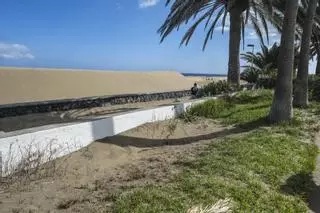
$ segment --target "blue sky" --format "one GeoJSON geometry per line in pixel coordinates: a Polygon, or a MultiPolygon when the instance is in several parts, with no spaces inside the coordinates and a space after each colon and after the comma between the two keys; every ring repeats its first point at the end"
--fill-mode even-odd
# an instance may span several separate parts
{"type": "MultiPolygon", "coordinates": [[[[227,73],[228,51],[228,30],[222,35],[218,28],[204,53],[201,49],[204,36],[204,31],[202,27],[197,30],[188,47],[179,47],[180,39],[185,31],[185,27],[169,36],[161,45],[160,38],[156,31],[165,19],[169,9],[165,4],[165,0],[59,0],[52,1],[45,0],[12,0],[1,2],[0,13],[0,66],[54,67],[61,68],[103,69],[114,70],[174,70],[183,72],[222,74],[227,73]]],[[[253,43],[259,46],[257,37],[249,26],[246,32],[246,43],[253,43]]],[[[279,37],[278,33],[271,31],[272,41],[277,41],[279,37]]],[[[246,48],[242,51],[252,51],[246,48]]],[[[313,72],[313,66],[310,71],[313,72]]]]}

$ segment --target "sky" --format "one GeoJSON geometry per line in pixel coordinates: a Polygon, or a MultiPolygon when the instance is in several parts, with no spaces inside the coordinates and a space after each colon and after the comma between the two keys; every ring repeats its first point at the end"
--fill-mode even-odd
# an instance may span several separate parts
{"type": "MultiPolygon", "coordinates": [[[[164,42],[160,44],[160,35],[156,32],[167,16],[170,8],[165,6],[165,0],[41,0],[12,0],[1,2],[0,13],[0,66],[46,67],[53,68],[97,69],[116,70],[137,70],[141,71],[160,70],[173,70],[181,72],[196,73],[227,74],[229,28],[228,21],[223,35],[219,26],[214,33],[213,39],[209,42],[206,50],[202,52],[202,46],[205,34],[203,26],[199,27],[187,47],[178,45],[187,27],[183,27],[171,34],[164,42]]],[[[255,44],[255,51],[259,50],[259,40],[249,25],[245,35],[245,44],[255,44]]],[[[271,29],[270,35],[271,39],[270,44],[279,40],[280,36],[275,30],[271,29]]],[[[253,50],[243,45],[240,50],[244,52],[253,50]]],[[[314,72],[315,65],[312,63],[310,72],[314,72]]]]}

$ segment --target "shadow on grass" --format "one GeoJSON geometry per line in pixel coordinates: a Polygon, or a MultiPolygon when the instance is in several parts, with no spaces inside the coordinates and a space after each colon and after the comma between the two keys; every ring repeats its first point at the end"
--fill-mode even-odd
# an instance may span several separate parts
{"type": "Polygon", "coordinates": [[[267,117],[262,117],[260,118],[255,120],[242,124],[237,125],[238,128],[244,129],[249,131],[252,130],[262,127],[270,126],[271,125],[268,121],[267,117]]]}
{"type": "Polygon", "coordinates": [[[283,193],[295,196],[299,196],[303,198],[308,203],[310,210],[317,213],[320,212],[320,186],[316,185],[313,180],[312,178],[312,174],[310,173],[300,173],[292,176],[288,178],[285,184],[280,187],[280,189],[283,193]]]}

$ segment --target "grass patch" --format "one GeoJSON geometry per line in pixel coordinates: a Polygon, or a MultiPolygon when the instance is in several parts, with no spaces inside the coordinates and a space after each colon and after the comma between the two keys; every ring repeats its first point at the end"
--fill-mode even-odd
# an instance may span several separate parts
{"type": "Polygon", "coordinates": [[[304,200],[306,193],[308,192],[309,182],[299,181],[299,195],[292,195],[281,190],[287,186],[287,191],[296,191],[291,184],[287,184],[287,180],[294,174],[308,174],[314,169],[314,161],[317,151],[314,145],[302,143],[290,136],[276,135],[272,134],[271,130],[258,130],[241,137],[235,138],[229,138],[217,143],[212,143],[207,153],[200,157],[195,161],[185,167],[185,171],[181,174],[171,183],[163,186],[148,186],[122,195],[116,202],[116,212],[130,212],[134,213],[153,212],[185,212],[194,205],[212,205],[220,199],[231,198],[234,203],[233,212],[307,212],[307,206],[304,200]]]}
{"type": "Polygon", "coordinates": [[[233,124],[240,125],[249,124],[256,125],[256,122],[263,123],[265,122],[265,119],[270,109],[272,98],[272,90],[258,90],[253,92],[251,91],[242,92],[231,98],[227,98],[218,100],[210,100],[202,104],[197,105],[189,109],[189,111],[183,117],[188,121],[190,121],[192,117],[204,117],[208,118],[217,119],[223,123],[228,125],[233,124]]]}
{"type": "MultiPolygon", "coordinates": [[[[311,143],[305,143],[301,141],[303,134],[313,133],[316,129],[310,127],[317,126],[317,113],[319,109],[318,105],[306,110],[295,110],[296,119],[292,121],[270,126],[266,128],[259,128],[241,136],[226,138],[219,141],[213,141],[203,154],[193,161],[183,164],[184,171],[178,175],[169,183],[162,185],[151,185],[125,192],[116,199],[115,212],[145,213],[168,212],[172,213],[185,212],[195,206],[210,206],[223,199],[232,199],[232,212],[308,212],[308,207],[306,201],[307,194],[314,185],[310,175],[315,166],[315,159],[318,153],[317,147],[311,143]]],[[[271,91],[260,90],[262,91],[241,93],[234,98],[216,101],[210,101],[190,109],[186,116],[202,116],[219,119],[222,123],[242,125],[253,124],[262,124],[270,107],[272,95],[271,91]]]]}

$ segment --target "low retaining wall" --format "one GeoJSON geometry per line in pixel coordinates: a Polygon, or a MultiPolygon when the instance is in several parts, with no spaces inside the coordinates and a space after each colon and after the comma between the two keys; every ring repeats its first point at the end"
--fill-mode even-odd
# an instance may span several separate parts
{"type": "Polygon", "coordinates": [[[92,142],[103,138],[113,136],[146,123],[170,119],[185,112],[190,105],[201,103],[208,99],[204,99],[191,102],[172,105],[143,110],[138,110],[123,114],[115,115],[101,119],[92,121],[73,124],[66,124],[40,127],[8,133],[0,137],[0,163],[1,175],[5,176],[26,165],[26,159],[28,159],[28,164],[33,158],[37,159],[41,158],[41,163],[43,163],[68,154],[88,145],[92,142]]]}
{"type": "Polygon", "coordinates": [[[23,115],[27,114],[36,113],[43,113],[55,111],[64,111],[74,109],[78,109],[96,107],[102,107],[108,105],[124,104],[129,103],[144,102],[177,98],[185,97],[191,95],[189,90],[184,91],[178,91],[158,93],[142,94],[131,94],[114,96],[96,97],[90,97],[78,99],[70,99],[50,101],[40,102],[35,102],[14,104],[2,105],[0,107],[0,118],[6,117],[23,115]]]}

